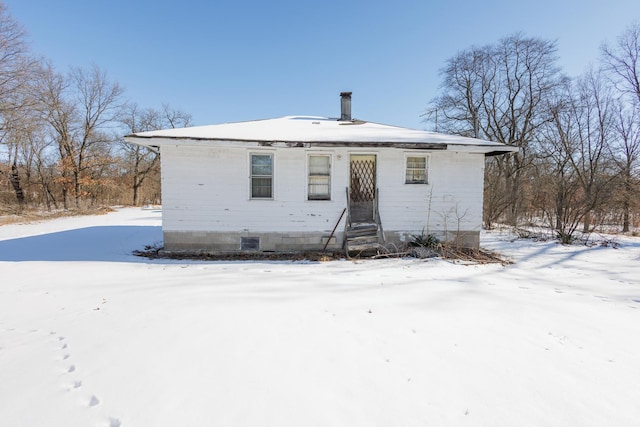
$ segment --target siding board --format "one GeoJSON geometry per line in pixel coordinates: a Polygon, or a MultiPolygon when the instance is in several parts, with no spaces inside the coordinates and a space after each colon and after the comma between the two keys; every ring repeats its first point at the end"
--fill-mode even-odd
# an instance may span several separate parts
{"type": "Polygon", "coordinates": [[[480,230],[482,217],[482,195],[484,158],[482,154],[460,153],[445,151],[423,152],[429,156],[428,169],[429,184],[405,184],[405,155],[420,153],[415,150],[408,151],[390,148],[371,150],[343,147],[311,150],[303,148],[249,149],[236,147],[162,146],[163,228],[168,231],[188,231],[213,230],[226,232],[243,231],[266,232],[294,232],[331,231],[346,204],[345,190],[349,181],[349,153],[368,153],[377,155],[377,183],[380,190],[380,214],[385,231],[398,231],[416,233],[426,230],[454,230],[458,227],[467,230],[480,230]],[[274,200],[250,200],[248,160],[251,152],[266,152],[274,155],[274,200]],[[306,201],[307,170],[306,163],[308,153],[331,155],[331,201],[306,201]]]}

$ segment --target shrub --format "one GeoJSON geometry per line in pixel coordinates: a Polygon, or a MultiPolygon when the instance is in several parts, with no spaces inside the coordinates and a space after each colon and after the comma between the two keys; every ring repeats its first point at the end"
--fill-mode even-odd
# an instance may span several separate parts
{"type": "Polygon", "coordinates": [[[440,249],[442,246],[442,242],[433,234],[425,234],[423,231],[420,235],[412,235],[412,239],[409,243],[410,246],[415,247],[422,247],[432,249],[440,249]]]}

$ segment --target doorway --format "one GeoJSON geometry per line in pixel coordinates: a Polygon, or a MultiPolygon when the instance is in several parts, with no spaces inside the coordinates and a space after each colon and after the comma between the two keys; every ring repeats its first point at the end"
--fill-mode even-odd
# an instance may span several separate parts
{"type": "Polygon", "coordinates": [[[349,189],[350,203],[349,208],[352,223],[367,223],[374,222],[374,211],[376,191],[376,155],[351,154],[350,157],[350,185],[349,189]]]}

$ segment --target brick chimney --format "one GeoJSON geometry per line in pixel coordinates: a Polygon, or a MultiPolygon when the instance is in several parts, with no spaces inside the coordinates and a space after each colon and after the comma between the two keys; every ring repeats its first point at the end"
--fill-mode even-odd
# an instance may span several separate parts
{"type": "Polygon", "coordinates": [[[340,121],[352,121],[351,112],[351,98],[352,92],[340,92],[341,100],[341,114],[340,121]]]}

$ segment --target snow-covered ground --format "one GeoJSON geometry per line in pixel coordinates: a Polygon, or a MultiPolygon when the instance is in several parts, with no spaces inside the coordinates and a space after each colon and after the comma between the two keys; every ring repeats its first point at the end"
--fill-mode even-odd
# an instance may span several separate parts
{"type": "Polygon", "coordinates": [[[640,426],[640,239],[619,237],[620,248],[573,246],[527,240],[510,241],[499,233],[484,235],[483,246],[500,251],[515,261],[514,265],[458,265],[442,260],[399,259],[321,262],[201,262],[149,260],[132,256],[130,251],[161,241],[160,211],[124,209],[107,215],[58,219],[40,223],[0,226],[0,426],[466,426],[640,426]]]}

